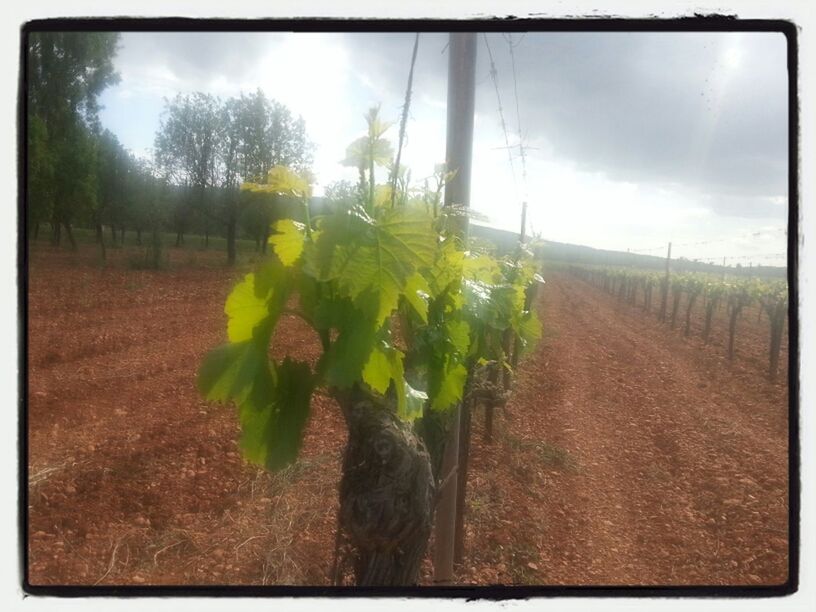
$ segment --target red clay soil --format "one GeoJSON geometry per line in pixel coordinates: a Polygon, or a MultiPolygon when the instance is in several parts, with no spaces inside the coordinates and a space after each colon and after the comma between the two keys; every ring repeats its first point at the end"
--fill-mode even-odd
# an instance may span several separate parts
{"type": "MultiPolygon", "coordinates": [[[[577,279],[551,275],[539,303],[546,336],[522,365],[512,400],[496,420],[493,444],[483,444],[481,413],[475,416],[467,511],[466,557],[456,579],[467,584],[779,584],[787,579],[787,385],[763,379],[767,324],[746,315],[741,321],[737,360],[729,365],[719,338],[706,348],[695,334],[690,339],[577,279]]],[[[221,267],[222,253],[174,254],[171,268],[157,272],[129,270],[122,252],[111,251],[112,264],[99,268],[89,251],[79,256],[34,248],[29,270],[29,577],[31,584],[329,584],[333,560],[340,462],[346,434],[336,404],[316,395],[300,461],[274,476],[244,463],[238,451],[235,409],[203,402],[195,388],[195,372],[205,352],[225,339],[224,297],[239,274],[221,267]]],[[[315,337],[295,319],[289,319],[274,340],[273,353],[314,360],[319,350],[315,337]]],[[[424,563],[424,582],[430,582],[430,563],[424,563]]]]}

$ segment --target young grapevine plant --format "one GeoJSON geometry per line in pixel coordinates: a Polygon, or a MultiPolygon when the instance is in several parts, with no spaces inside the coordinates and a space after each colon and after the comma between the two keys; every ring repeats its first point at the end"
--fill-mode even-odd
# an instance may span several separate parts
{"type": "MultiPolygon", "coordinates": [[[[352,206],[317,219],[314,227],[288,219],[277,222],[270,242],[276,255],[234,287],[225,305],[229,343],[211,352],[200,369],[199,387],[208,400],[236,402],[243,430],[242,447],[247,458],[275,470],[296,459],[313,391],[323,386],[336,396],[359,385],[377,397],[392,391],[398,417],[409,422],[421,415],[426,399],[432,409],[445,410],[461,398],[465,374],[463,364],[469,345],[469,327],[456,308],[456,300],[445,295],[450,285],[458,282],[457,265],[461,267],[462,253],[450,243],[439,243],[434,228],[434,219],[421,207],[352,206]],[[315,368],[290,358],[278,361],[268,359],[270,340],[283,312],[299,316],[318,334],[323,352],[315,368]],[[406,352],[400,346],[393,316],[402,304],[435,341],[419,348],[427,354],[421,365],[429,385],[420,390],[407,381],[405,368],[406,352]],[[429,322],[429,303],[439,301],[440,305],[429,322]]],[[[308,194],[307,184],[282,168],[273,168],[265,185],[248,187],[292,195],[308,194]]]]}
{"type": "Polygon", "coordinates": [[[421,197],[410,197],[406,184],[398,197],[391,198],[391,185],[376,185],[374,171],[388,149],[382,135],[387,128],[374,110],[367,115],[369,134],[351,145],[348,158],[359,167],[360,178],[359,201],[334,208],[313,220],[309,213],[310,181],[281,166],[271,169],[263,184],[246,184],[242,188],[297,198],[302,201],[305,223],[287,219],[276,222],[270,241],[274,255],[234,287],[225,304],[228,342],[210,352],[200,367],[198,385],[207,400],[236,403],[241,427],[241,448],[246,459],[276,471],[297,459],[314,392],[320,388],[338,402],[350,432],[341,491],[341,522],[359,550],[355,572],[359,584],[414,583],[430,527],[430,464],[425,451],[412,432],[411,423],[429,411],[443,413],[461,401],[472,364],[495,355],[489,329],[513,327],[526,345],[539,334],[538,320],[523,308],[525,282],[531,277],[526,267],[515,284],[504,282],[497,262],[484,255],[468,254],[458,236],[446,235],[447,216],[457,211],[439,212],[421,197]],[[319,337],[322,351],[315,365],[294,358],[270,359],[270,344],[282,314],[299,316],[319,337]],[[410,464],[418,466],[409,474],[390,475],[387,494],[375,490],[384,479],[370,476],[374,470],[410,464]],[[400,524],[399,534],[390,538],[386,524],[400,524]],[[410,481],[413,488],[397,491],[400,481],[410,481]],[[384,517],[365,526],[360,521],[374,516],[384,517]],[[404,516],[408,507],[416,509],[417,518],[404,516]],[[415,542],[400,542],[409,533],[415,542]],[[403,461],[390,460],[401,452],[403,461]],[[357,472],[362,464],[369,473],[357,472]]]}

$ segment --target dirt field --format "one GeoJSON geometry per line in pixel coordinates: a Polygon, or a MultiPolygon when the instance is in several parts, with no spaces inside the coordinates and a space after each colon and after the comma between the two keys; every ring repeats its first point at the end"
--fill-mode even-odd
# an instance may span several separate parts
{"type": "MultiPolygon", "coordinates": [[[[578,280],[551,273],[538,306],[545,328],[545,339],[522,366],[513,399],[496,420],[493,444],[484,445],[481,414],[476,414],[467,510],[467,551],[459,582],[543,584],[779,584],[787,579],[787,394],[785,366],[776,385],[765,380],[768,323],[749,310],[740,319],[736,362],[725,360],[723,312],[719,313],[712,344],[703,346],[698,333],[686,338],[647,315],[578,280]]],[[[31,257],[29,279],[29,576],[31,584],[328,584],[332,565],[343,426],[337,407],[327,397],[316,396],[301,461],[275,476],[246,465],[237,451],[234,409],[201,401],[195,388],[195,374],[204,352],[225,339],[224,297],[239,273],[221,268],[222,253],[174,254],[171,268],[160,272],[129,270],[124,252],[113,250],[111,266],[99,268],[90,249],[78,256],[37,246],[31,257]]],[[[276,353],[315,357],[318,342],[292,318],[275,340],[276,353]]]]}

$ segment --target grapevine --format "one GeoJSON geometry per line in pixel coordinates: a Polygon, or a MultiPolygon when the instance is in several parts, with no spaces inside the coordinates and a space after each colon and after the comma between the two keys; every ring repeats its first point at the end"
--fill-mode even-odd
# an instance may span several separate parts
{"type": "Polygon", "coordinates": [[[304,223],[289,218],[276,222],[270,241],[274,255],[235,286],[226,301],[228,343],[211,351],[199,369],[199,389],[208,400],[236,403],[241,427],[241,448],[246,459],[275,471],[297,460],[314,393],[319,389],[334,398],[342,411],[349,433],[340,490],[339,528],[350,540],[357,584],[415,584],[432,523],[435,473],[426,445],[412,425],[421,417],[445,413],[462,401],[466,386],[481,394],[483,387],[468,384],[468,375],[491,360],[508,368],[508,355],[501,349],[501,335],[509,330],[525,349],[541,334],[536,314],[524,307],[526,287],[536,279],[529,261],[501,262],[484,253],[468,252],[462,242],[445,231],[450,216],[464,213],[455,209],[436,212],[426,198],[411,194],[406,187],[393,198],[390,184],[376,185],[375,165],[384,164],[391,148],[382,136],[388,128],[374,108],[367,116],[368,135],[351,144],[347,159],[359,166],[360,200],[312,219],[309,212],[310,178],[283,167],[272,167],[263,183],[243,184],[243,189],[297,198],[302,204],[304,223]],[[301,318],[320,337],[322,352],[315,366],[291,358],[269,359],[270,342],[283,312],[301,318]]]}

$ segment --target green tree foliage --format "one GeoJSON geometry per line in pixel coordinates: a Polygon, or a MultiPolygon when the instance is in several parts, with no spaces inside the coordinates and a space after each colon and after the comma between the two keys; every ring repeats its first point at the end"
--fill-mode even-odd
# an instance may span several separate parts
{"type": "Polygon", "coordinates": [[[48,132],[44,121],[36,115],[32,115],[29,120],[27,139],[28,156],[27,161],[28,188],[27,195],[28,228],[31,235],[36,235],[40,224],[47,221],[51,218],[53,203],[54,177],[54,156],[48,146],[48,132]]]}
{"type": "Polygon", "coordinates": [[[98,187],[97,204],[93,221],[97,230],[97,239],[104,250],[104,236],[102,232],[102,224],[109,224],[113,232],[112,243],[116,242],[115,227],[123,228],[131,216],[129,190],[136,163],[131,156],[119,142],[115,135],[105,129],[97,140],[97,183],[98,187]]]}
{"type": "Polygon", "coordinates": [[[209,237],[212,198],[208,198],[208,189],[215,186],[219,142],[221,141],[221,129],[220,102],[213,96],[198,92],[190,95],[179,94],[167,104],[155,140],[155,160],[172,182],[189,188],[189,199],[184,200],[175,218],[176,224],[177,244],[181,243],[191,215],[195,214],[204,222],[205,236],[209,237]]]}
{"type": "Polygon", "coordinates": [[[96,193],[96,148],[95,135],[98,131],[98,97],[105,88],[118,80],[112,62],[118,39],[117,33],[75,32],[36,32],[29,35],[27,76],[28,162],[29,222],[35,224],[49,217],[52,227],[52,241],[59,242],[60,228],[64,227],[72,243],[71,224],[77,218],[94,210],[96,193]]]}
{"type": "Polygon", "coordinates": [[[339,208],[349,208],[355,204],[363,201],[358,185],[346,180],[332,182],[326,186],[324,193],[330,208],[334,209],[339,208]]]}
{"type": "Polygon", "coordinates": [[[182,243],[184,234],[192,223],[201,223],[206,237],[213,230],[224,227],[227,238],[228,263],[234,263],[237,233],[240,221],[264,250],[269,233],[269,226],[277,217],[279,199],[267,195],[251,196],[239,193],[238,186],[242,183],[262,180],[272,167],[282,165],[300,171],[306,170],[311,162],[312,145],[307,139],[303,119],[294,117],[284,105],[269,99],[259,90],[254,93],[222,101],[212,96],[199,93],[178,96],[167,104],[155,144],[157,164],[172,184],[182,188],[186,195],[178,200],[173,219],[177,234],[177,244],[182,243]]]}

